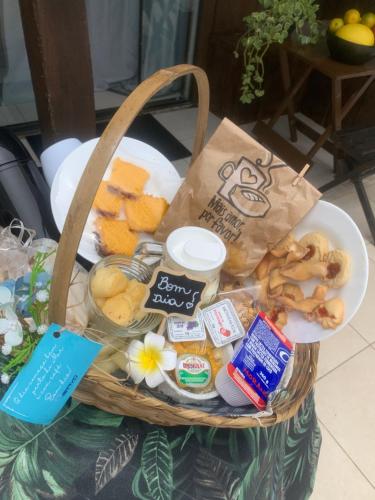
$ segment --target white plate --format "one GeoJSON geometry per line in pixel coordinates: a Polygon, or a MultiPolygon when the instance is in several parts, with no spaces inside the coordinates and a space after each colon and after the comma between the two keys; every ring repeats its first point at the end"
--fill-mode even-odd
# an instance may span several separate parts
{"type": "MultiPolygon", "coordinates": [[[[348,214],[333,204],[321,200],[316,205],[298,225],[293,232],[298,239],[308,232],[316,231],[325,235],[330,242],[332,249],[336,248],[344,250],[351,256],[351,275],[349,281],[341,288],[328,290],[327,299],[338,295],[345,303],[345,314],[343,323],[335,329],[323,329],[319,324],[306,321],[301,313],[294,312],[290,313],[288,322],[283,331],[291,341],[299,343],[309,343],[324,340],[339,332],[351,319],[357,311],[365,295],[368,279],[368,257],[365,243],[358,228],[348,214]]],[[[315,286],[321,282],[315,279],[300,285],[307,297],[311,295],[315,286]]]]}
{"type": "MultiPolygon", "coordinates": [[[[113,158],[119,157],[142,167],[149,172],[150,177],[145,186],[145,193],[163,197],[170,203],[175,195],[182,181],[177,171],[167,158],[154,148],[143,142],[130,138],[123,138],[115,153],[113,158]]],[[[97,138],[84,143],[67,156],[59,168],[53,181],[50,195],[52,211],[56,224],[61,233],[69,208],[80,179],[90,157],[99,139],[97,138]]],[[[94,225],[95,213],[91,210],[79,246],[78,253],[90,262],[95,263],[101,258],[96,249],[96,241],[94,225]]],[[[103,178],[108,180],[111,169],[110,163],[103,178]]],[[[140,241],[153,239],[148,235],[141,235],[140,241]]]]}

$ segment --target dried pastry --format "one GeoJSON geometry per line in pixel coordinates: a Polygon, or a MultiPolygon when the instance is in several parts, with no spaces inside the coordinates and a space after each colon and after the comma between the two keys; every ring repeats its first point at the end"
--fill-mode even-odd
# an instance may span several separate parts
{"type": "Polygon", "coordinates": [[[268,252],[263,258],[256,268],[254,272],[257,280],[261,280],[267,276],[274,269],[283,265],[285,259],[282,257],[279,258],[274,256],[271,252],[268,252]]]}
{"type": "Polygon", "coordinates": [[[269,296],[269,286],[270,278],[267,276],[259,282],[260,288],[258,296],[259,303],[270,308],[273,303],[272,299],[269,296]]]}
{"type": "Polygon", "coordinates": [[[325,261],[327,265],[327,270],[326,275],[324,278],[325,283],[330,287],[335,288],[339,288],[345,284],[348,280],[350,276],[350,266],[351,262],[348,254],[342,250],[333,250],[327,254],[325,261]]]}
{"type": "Polygon", "coordinates": [[[113,161],[112,170],[108,183],[111,190],[126,197],[135,197],[141,195],[145,185],[150,176],[148,172],[144,169],[131,163],[124,161],[119,158],[117,158],[113,161]]]}
{"type": "Polygon", "coordinates": [[[299,285],[290,283],[287,283],[283,285],[282,296],[290,298],[297,302],[303,300],[304,298],[304,294],[302,290],[299,285]]]}
{"type": "Polygon", "coordinates": [[[319,300],[324,301],[329,287],[321,285],[317,285],[314,290],[312,297],[319,300]]]}
{"type": "Polygon", "coordinates": [[[325,302],[317,308],[314,312],[315,320],[320,323],[323,328],[328,329],[334,329],[343,322],[345,308],[342,299],[336,297],[325,302]]]}
{"type": "Polygon", "coordinates": [[[302,313],[304,313],[308,314],[313,312],[323,301],[312,297],[308,297],[301,301],[295,303],[293,309],[302,313]]]}
{"type": "Polygon", "coordinates": [[[307,252],[303,258],[303,260],[318,261],[322,261],[328,252],[329,250],[329,242],[325,236],[318,232],[310,232],[303,236],[299,242],[301,245],[307,249],[307,252]]]}
{"type": "Polygon", "coordinates": [[[110,319],[115,323],[122,326],[126,326],[132,321],[134,316],[133,305],[126,292],[123,292],[108,299],[107,299],[102,309],[103,313],[110,319]]]}
{"type": "Polygon", "coordinates": [[[91,280],[91,292],[96,301],[99,299],[108,298],[125,291],[129,282],[124,273],[118,267],[102,267],[97,270],[91,280]]]}
{"type": "Polygon", "coordinates": [[[314,278],[319,278],[321,279],[325,277],[327,273],[327,266],[324,262],[303,261],[289,264],[280,268],[280,272],[281,276],[290,279],[297,281],[305,281],[314,278]]]}
{"type": "Polygon", "coordinates": [[[128,256],[133,256],[138,240],[138,235],[130,230],[129,226],[127,221],[120,220],[116,220],[100,217],[95,222],[99,238],[99,250],[102,255],[121,254],[128,256]]]}
{"type": "Polygon", "coordinates": [[[285,237],[276,245],[270,250],[271,254],[276,257],[283,257],[287,255],[290,251],[292,245],[295,241],[294,237],[292,233],[290,233],[285,237]]]}
{"type": "Polygon", "coordinates": [[[296,302],[304,300],[304,296],[303,292],[299,286],[295,284],[287,283],[282,286],[281,292],[275,299],[277,303],[283,305],[288,308],[293,309],[296,302]]]}
{"type": "Polygon", "coordinates": [[[282,329],[286,326],[288,319],[288,315],[284,307],[280,306],[274,306],[273,308],[266,312],[266,313],[269,318],[280,330],[282,329]]]}
{"type": "Polygon", "coordinates": [[[269,286],[270,290],[272,290],[280,286],[285,284],[288,280],[288,278],[282,275],[279,267],[276,269],[272,270],[269,277],[269,286]]]}
{"type": "Polygon", "coordinates": [[[108,190],[108,181],[102,181],[99,187],[94,200],[93,204],[93,208],[101,215],[107,217],[118,217],[123,203],[123,199],[115,193],[108,190]]]}
{"type": "Polygon", "coordinates": [[[290,310],[293,310],[308,314],[312,313],[318,306],[324,302],[327,289],[326,287],[318,286],[316,287],[312,296],[310,297],[304,298],[302,290],[297,285],[289,284],[284,285],[285,291],[281,296],[276,298],[276,302],[283,305],[290,310]]]}
{"type": "Polygon", "coordinates": [[[165,198],[148,195],[142,195],[134,199],[129,199],[125,200],[125,212],[130,229],[135,231],[148,232],[152,233],[156,231],[161,221],[169,206],[165,198]]]}

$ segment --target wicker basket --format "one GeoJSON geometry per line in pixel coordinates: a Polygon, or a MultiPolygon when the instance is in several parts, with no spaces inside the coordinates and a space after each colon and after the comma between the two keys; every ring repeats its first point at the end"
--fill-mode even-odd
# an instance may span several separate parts
{"type": "MultiPolygon", "coordinates": [[[[98,187],[109,163],[119,143],[133,121],[148,100],[161,89],[180,77],[193,74],[198,88],[198,109],[196,133],[192,157],[193,162],[202,149],[207,125],[209,105],[209,89],[206,74],[202,69],[189,65],[179,65],[166,69],[160,70],[138,86],[123,103],[109,123],[89,160],[78,186],[67,216],[57,252],[51,290],[49,313],[51,322],[65,324],[67,298],[70,278],[82,233],[98,187]]],[[[273,404],[273,415],[259,418],[245,417],[230,418],[206,413],[197,409],[188,409],[169,404],[144,394],[140,389],[124,386],[112,375],[92,370],[88,373],[75,392],[75,397],[83,402],[113,413],[135,417],[152,423],[166,426],[183,425],[204,425],[216,427],[240,428],[271,425],[290,418],[295,415],[304,399],[312,388],[316,375],[319,344],[297,344],[295,355],[293,374],[288,386],[288,394],[276,398],[273,404]]]]}

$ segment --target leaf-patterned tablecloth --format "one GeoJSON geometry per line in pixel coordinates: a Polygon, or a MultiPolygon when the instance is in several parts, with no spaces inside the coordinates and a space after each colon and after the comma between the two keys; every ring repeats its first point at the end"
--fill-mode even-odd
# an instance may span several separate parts
{"type": "Polygon", "coordinates": [[[305,401],[297,415],[289,421],[271,427],[236,430],[201,427],[184,427],[164,428],[150,425],[135,419],[117,416],[74,402],[49,426],[29,425],[0,412],[0,500],[56,499],[89,500],[182,500],[189,499],[264,500],[273,499],[302,500],[309,497],[313,487],[321,440],[312,393],[305,401]]]}

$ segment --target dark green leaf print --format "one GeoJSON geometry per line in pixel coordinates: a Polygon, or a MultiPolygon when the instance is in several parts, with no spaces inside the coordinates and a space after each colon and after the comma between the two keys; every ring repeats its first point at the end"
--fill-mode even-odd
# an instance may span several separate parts
{"type": "Polygon", "coordinates": [[[169,444],[167,435],[164,429],[160,428],[148,433],[143,444],[141,463],[142,471],[148,490],[150,497],[154,500],[171,500],[173,485],[173,479],[172,474],[173,470],[172,461],[172,455],[169,444]]]}
{"type": "Polygon", "coordinates": [[[127,465],[133,456],[135,450],[138,443],[138,435],[127,433],[125,433],[115,438],[113,446],[107,451],[101,451],[96,463],[95,478],[95,492],[96,494],[127,465]]]}
{"type": "Polygon", "coordinates": [[[213,455],[204,449],[201,449],[196,457],[194,476],[195,494],[196,498],[202,500],[237,500],[239,496],[240,482],[239,476],[234,467],[213,455]]]}
{"type": "Polygon", "coordinates": [[[111,500],[115,499],[144,500],[307,500],[312,493],[321,440],[314,407],[313,394],[306,399],[295,418],[268,428],[218,429],[200,426],[162,428],[132,418],[111,415],[83,404],[69,407],[49,426],[26,424],[0,412],[0,500],[111,500]]]}

